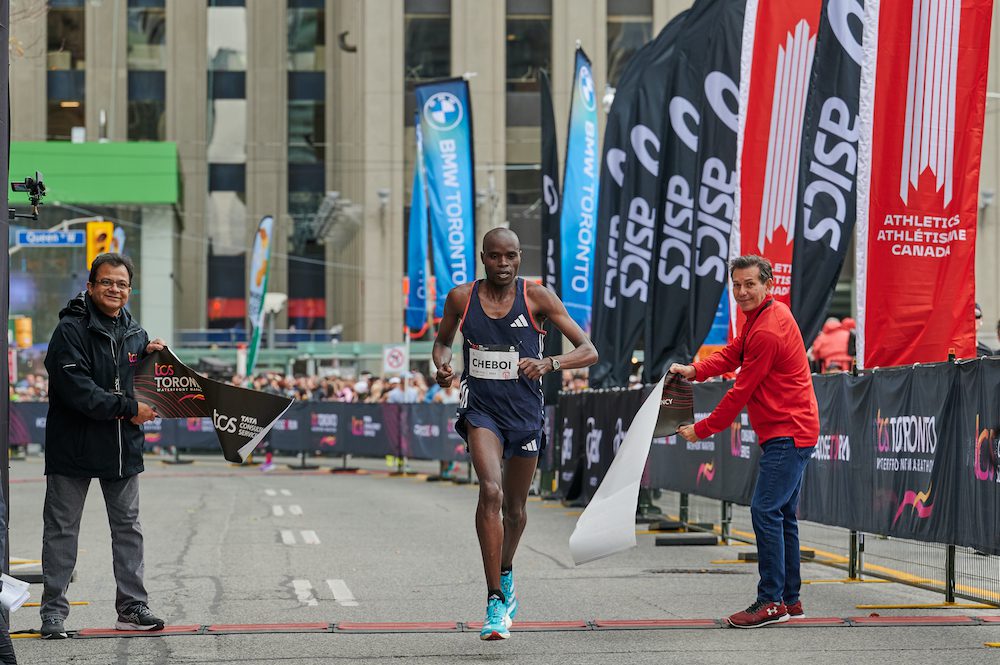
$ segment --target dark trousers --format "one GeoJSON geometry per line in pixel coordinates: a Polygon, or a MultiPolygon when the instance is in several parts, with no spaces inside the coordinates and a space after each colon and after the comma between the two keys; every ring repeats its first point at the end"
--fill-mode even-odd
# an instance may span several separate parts
{"type": "Polygon", "coordinates": [[[759,575],[758,600],[769,602],[783,601],[787,604],[796,602],[799,598],[801,582],[798,527],[796,513],[804,469],[813,454],[814,447],[796,448],[791,437],[771,439],[763,444],[757,480],[751,504],[751,515],[757,542],[759,575]]]}
{"type": "MultiPolygon", "coordinates": [[[[67,618],[70,608],[66,594],[77,559],[80,524],[85,502],[91,479],[50,474],[46,476],[46,494],[43,512],[43,539],[42,554],[43,588],[40,613],[43,620],[50,617],[67,618]]],[[[143,583],[144,564],[142,532],[138,517],[139,507],[138,474],[124,479],[100,481],[106,505],[112,540],[113,569],[117,585],[116,608],[120,612],[137,603],[147,604],[147,593],[143,583]]]]}

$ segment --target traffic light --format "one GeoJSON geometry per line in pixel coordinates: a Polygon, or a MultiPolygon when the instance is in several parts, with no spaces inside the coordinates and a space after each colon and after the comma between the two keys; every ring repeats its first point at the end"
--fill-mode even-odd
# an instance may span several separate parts
{"type": "Polygon", "coordinates": [[[113,222],[105,221],[87,222],[87,260],[86,267],[88,272],[94,260],[99,254],[110,252],[112,244],[114,227],[113,222]]]}

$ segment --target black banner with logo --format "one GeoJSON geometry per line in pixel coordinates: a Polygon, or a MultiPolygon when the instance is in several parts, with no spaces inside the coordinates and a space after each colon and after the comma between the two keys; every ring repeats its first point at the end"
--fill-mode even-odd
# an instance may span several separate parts
{"type": "MultiPolygon", "coordinates": [[[[1000,551],[1000,359],[988,359],[878,370],[855,377],[847,374],[813,376],[820,409],[821,433],[804,478],[799,510],[800,519],[862,531],[928,542],[939,542],[971,547],[993,554],[1000,551]]],[[[731,427],[702,442],[690,443],[678,437],[654,439],[651,454],[652,486],[748,505],[752,496],[761,448],[745,411],[731,427]]],[[[561,397],[559,420],[584,429],[563,433],[598,461],[582,472],[584,497],[590,497],[595,468],[607,468],[606,452],[613,451],[614,413],[636,413],[641,402],[641,391],[588,393],[561,397]]],[[[727,381],[696,384],[694,392],[696,421],[708,415],[732,384],[727,381]]],[[[573,485],[572,465],[565,460],[560,482],[573,485]]]]}
{"type": "Polygon", "coordinates": [[[182,363],[167,348],[146,357],[139,366],[134,381],[136,398],[151,405],[164,418],[187,418],[189,430],[200,420],[199,434],[205,433],[204,421],[209,420],[226,460],[238,463],[245,461],[274,425],[293,403],[292,399],[250,390],[213,380],[198,374],[182,363]]]}
{"type": "Polygon", "coordinates": [[[698,0],[688,14],[679,43],[666,113],[660,110],[667,123],[660,165],[662,213],[656,239],[658,252],[652,287],[650,316],[645,318],[645,352],[644,379],[648,384],[658,380],[672,361],[689,362],[709,332],[726,283],[730,233],[735,206],[736,139],[742,33],[745,0],[698,0]]]}
{"type": "Polygon", "coordinates": [[[852,236],[856,219],[857,178],[862,39],[864,0],[823,0],[804,121],[791,283],[791,308],[806,344],[810,344],[822,327],[852,236]]]}
{"type": "Polygon", "coordinates": [[[654,243],[655,229],[659,223],[657,212],[663,119],[672,69],[671,64],[680,31],[684,23],[685,12],[672,20],[657,37],[634,54],[620,80],[607,120],[603,153],[597,221],[597,266],[595,278],[592,337],[600,353],[600,361],[589,370],[590,386],[597,388],[623,387],[628,384],[633,351],[640,339],[648,307],[656,248],[654,243]]]}
{"type": "MultiPolygon", "coordinates": [[[[539,75],[541,86],[541,189],[542,193],[541,212],[541,234],[543,250],[541,272],[545,286],[557,295],[561,295],[559,282],[560,230],[560,199],[559,166],[556,127],[548,75],[542,70],[539,75]]],[[[547,333],[544,340],[543,355],[548,358],[562,353],[562,334],[549,320],[543,325],[547,333]]],[[[545,404],[555,404],[562,386],[562,373],[554,372],[543,377],[542,384],[545,404]]]]}

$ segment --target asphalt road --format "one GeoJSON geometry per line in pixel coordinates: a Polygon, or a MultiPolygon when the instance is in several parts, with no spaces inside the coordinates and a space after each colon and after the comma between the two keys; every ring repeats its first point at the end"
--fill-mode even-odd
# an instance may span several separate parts
{"type": "MultiPolygon", "coordinates": [[[[247,624],[410,622],[480,622],[485,610],[485,590],[474,526],[476,487],[427,482],[423,477],[391,477],[374,461],[369,474],[351,475],[238,468],[207,458],[186,466],[167,466],[150,459],[141,483],[141,513],[146,542],[146,578],[151,608],[172,626],[247,624]]],[[[635,550],[578,568],[571,561],[567,543],[579,511],[532,498],[527,530],[515,563],[521,622],[580,622],[580,630],[516,630],[506,642],[481,642],[472,631],[361,633],[279,633],[121,637],[43,641],[33,637],[14,641],[20,663],[71,663],[81,665],[119,663],[596,663],[754,663],[777,659],[789,662],[846,663],[982,662],[1000,655],[983,643],[1000,641],[1000,625],[873,627],[814,627],[785,625],[749,631],[719,628],[632,630],[594,630],[599,620],[717,619],[748,606],[755,596],[756,570],[752,565],[712,562],[735,559],[749,547],[654,547],[654,535],[642,534],[635,550]]],[[[73,607],[66,626],[74,630],[112,627],[115,619],[110,537],[98,484],[93,485],[84,517],[76,582],[70,586],[70,600],[88,603],[73,607]]],[[[941,602],[940,595],[897,584],[843,584],[844,572],[813,562],[804,566],[804,605],[810,617],[864,617],[871,612],[855,608],[862,603],[904,604],[941,602]]],[[[40,458],[12,462],[10,553],[12,559],[40,559],[44,482],[40,458]]],[[[1000,616],[1000,610],[900,610],[879,610],[880,616],[1000,616]]],[[[25,607],[12,616],[13,632],[39,628],[38,608],[25,607]]],[[[41,585],[31,586],[32,602],[40,599],[41,585]]]]}

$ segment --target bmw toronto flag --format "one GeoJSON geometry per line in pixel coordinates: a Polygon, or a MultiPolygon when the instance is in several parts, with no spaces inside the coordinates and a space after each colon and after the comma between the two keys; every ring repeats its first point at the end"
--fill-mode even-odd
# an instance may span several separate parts
{"type": "Polygon", "coordinates": [[[233,386],[201,376],[185,365],[167,348],[147,356],[140,365],[134,381],[136,398],[151,405],[162,418],[185,418],[194,417],[211,418],[226,460],[235,463],[243,463],[267,434],[274,424],[293,403],[293,399],[233,386]]]}
{"type": "Polygon", "coordinates": [[[459,78],[419,85],[414,89],[423,138],[426,184],[430,203],[433,256],[433,270],[436,281],[435,319],[441,319],[447,294],[454,286],[473,280],[475,273],[475,212],[471,106],[467,81],[459,78]]]}
{"type": "Polygon", "coordinates": [[[595,220],[598,199],[599,153],[597,126],[597,98],[590,62],[583,50],[578,47],[575,57],[574,80],[563,184],[561,219],[561,240],[560,255],[562,262],[560,280],[561,296],[569,314],[589,334],[591,323],[595,247],[596,243],[595,220]]]}

